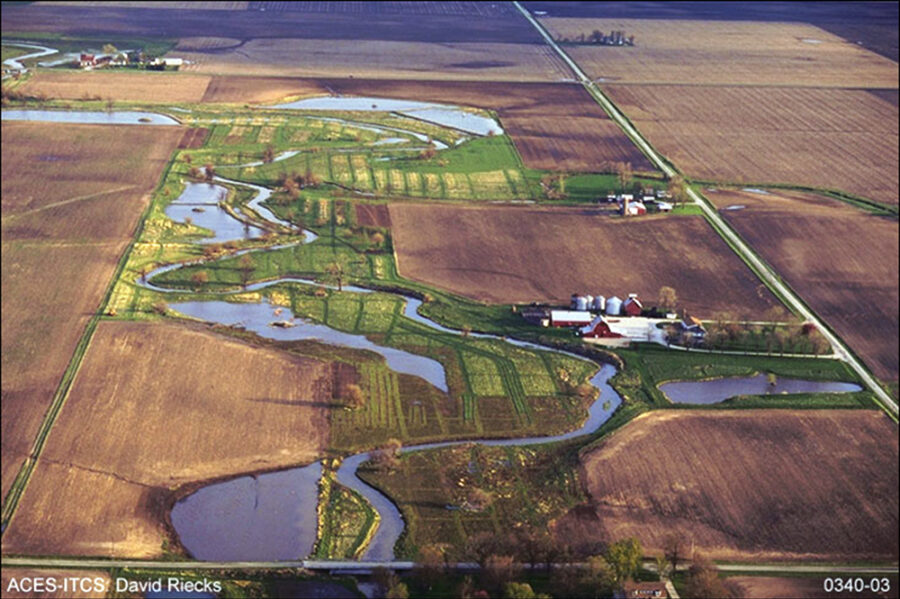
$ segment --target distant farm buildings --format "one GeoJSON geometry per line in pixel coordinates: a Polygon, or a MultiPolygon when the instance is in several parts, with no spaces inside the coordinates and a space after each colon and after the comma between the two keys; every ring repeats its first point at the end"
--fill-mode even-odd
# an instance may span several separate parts
{"type": "Polygon", "coordinates": [[[606,203],[617,203],[619,207],[619,213],[625,216],[640,216],[652,212],[669,212],[673,209],[673,205],[669,202],[664,200],[668,195],[665,190],[660,190],[644,189],[642,197],[637,197],[633,194],[628,193],[616,194],[608,194],[606,197],[606,203]]]}
{"type": "Polygon", "coordinates": [[[520,314],[527,321],[537,326],[561,328],[573,328],[586,342],[611,346],[626,346],[633,342],[654,342],[665,344],[673,342],[686,345],[695,345],[703,341],[706,332],[698,318],[686,316],[680,320],[674,312],[661,312],[656,308],[646,308],[636,293],[630,293],[624,301],[615,295],[611,297],[573,294],[567,309],[534,304],[521,309],[520,314]]]}

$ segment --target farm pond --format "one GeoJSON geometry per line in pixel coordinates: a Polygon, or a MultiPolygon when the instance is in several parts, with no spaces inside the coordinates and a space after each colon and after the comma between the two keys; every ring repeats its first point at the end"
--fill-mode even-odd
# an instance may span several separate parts
{"type": "Polygon", "coordinates": [[[377,111],[390,112],[476,135],[500,135],[504,131],[494,119],[467,111],[457,106],[416,101],[368,97],[342,97],[311,98],[274,106],[272,108],[306,110],[361,111],[377,111]]]}
{"type": "Polygon", "coordinates": [[[714,404],[736,396],[749,395],[766,395],[798,393],[829,393],[852,392],[863,390],[858,384],[843,382],[817,381],[777,377],[772,384],[766,375],[760,374],[754,377],[734,378],[726,378],[703,381],[666,382],[658,387],[673,403],[700,404],[714,404]]]}

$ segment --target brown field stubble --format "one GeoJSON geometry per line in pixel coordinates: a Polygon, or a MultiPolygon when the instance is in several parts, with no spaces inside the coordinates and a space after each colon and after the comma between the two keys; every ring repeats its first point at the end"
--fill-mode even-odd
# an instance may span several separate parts
{"type": "Polygon", "coordinates": [[[331,364],[223,338],[198,326],[103,321],[98,327],[69,397],[3,541],[4,552],[140,556],[160,554],[165,514],[173,498],[170,491],[187,484],[245,473],[308,463],[319,457],[328,440],[328,416],[334,373],[331,364]]]}
{"type": "Polygon", "coordinates": [[[567,302],[573,292],[624,296],[632,292],[640,294],[648,305],[654,304],[660,287],[666,285],[676,288],[681,305],[701,317],[710,317],[714,311],[725,310],[758,317],[778,302],[700,216],[671,216],[617,219],[590,208],[474,207],[391,203],[390,208],[394,243],[401,275],[479,300],[503,303],[541,301],[567,302]]]}
{"type": "Polygon", "coordinates": [[[89,318],[96,311],[115,268],[169,156],[184,131],[178,127],[82,125],[4,122],[2,126],[2,297],[2,427],[2,490],[4,497],[23,459],[27,454],[42,419],[89,318]]]}
{"type": "Polygon", "coordinates": [[[555,81],[572,78],[571,72],[547,45],[479,42],[446,42],[366,40],[272,38],[250,39],[238,48],[212,52],[176,51],[172,54],[193,62],[186,69],[190,72],[219,75],[244,75],[318,77],[422,78],[442,80],[521,81],[555,81]]]}
{"type": "Polygon", "coordinates": [[[634,47],[580,45],[564,47],[569,54],[590,77],[613,83],[635,83],[761,85],[778,85],[828,87],[877,87],[896,88],[898,84],[898,64],[817,27],[803,23],[625,19],[566,19],[549,18],[540,20],[556,36],[561,34],[571,39],[581,34],[590,35],[594,29],[607,33],[613,30],[624,30],[626,36],[635,35],[634,47]]]}
{"type": "Polygon", "coordinates": [[[613,100],[657,149],[690,176],[706,180],[742,183],[782,183],[840,190],[886,203],[897,204],[900,181],[898,168],[898,108],[863,90],[683,86],[613,86],[604,86],[613,100]]]}
{"type": "Polygon", "coordinates": [[[185,73],[136,72],[100,71],[42,71],[33,75],[31,79],[21,88],[22,92],[35,95],[41,94],[49,98],[72,100],[96,99],[121,101],[162,103],[167,102],[201,102],[210,80],[210,76],[185,73]]]}
{"type": "Polygon", "coordinates": [[[432,3],[396,2],[386,11],[383,2],[344,2],[346,10],[328,10],[318,3],[307,3],[312,10],[298,10],[294,2],[266,2],[265,9],[211,11],[188,9],[165,10],[131,6],[108,6],[101,2],[92,4],[79,2],[65,8],[65,18],[60,18],[61,10],[58,6],[36,4],[3,6],[3,32],[36,31],[82,34],[86,31],[114,36],[132,35],[174,39],[211,35],[242,40],[279,37],[283,38],[365,40],[420,41],[436,43],[464,41],[473,42],[538,44],[542,41],[534,27],[509,4],[493,2],[487,10],[482,2],[468,3],[472,9],[459,8],[465,3],[432,3]]]}
{"type": "Polygon", "coordinates": [[[897,310],[900,301],[898,275],[898,222],[893,219],[875,216],[839,201],[812,194],[772,190],[768,196],[744,191],[720,190],[706,195],[721,211],[722,215],[759,254],[770,263],[816,312],[837,331],[866,362],[878,377],[895,382],[898,378],[898,337],[900,333],[897,310]],[[734,205],[744,205],[742,210],[721,210],[734,205]]]}
{"type": "Polygon", "coordinates": [[[640,416],[582,457],[586,486],[591,499],[591,509],[566,516],[558,523],[557,534],[580,534],[582,538],[606,542],[635,535],[648,553],[660,551],[665,537],[673,532],[686,544],[714,559],[764,560],[791,559],[898,559],[898,440],[896,428],[887,416],[877,411],[704,410],[700,411],[656,411],[640,416]]]}
{"type": "Polygon", "coordinates": [[[203,98],[203,102],[256,103],[273,103],[289,97],[301,98],[328,94],[327,89],[316,80],[301,79],[286,77],[253,77],[231,76],[214,76],[211,81],[203,98]]]}

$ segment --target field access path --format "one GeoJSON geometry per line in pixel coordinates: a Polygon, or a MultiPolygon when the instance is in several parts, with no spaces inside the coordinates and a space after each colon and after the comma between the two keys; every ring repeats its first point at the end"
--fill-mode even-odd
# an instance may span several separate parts
{"type": "MultiPolygon", "coordinates": [[[[794,312],[813,324],[829,341],[837,357],[848,364],[860,377],[875,395],[892,418],[896,420],[898,416],[898,404],[885,390],[870,371],[845,343],[782,279],[775,270],[755,253],[737,233],[718,213],[709,201],[688,185],[687,192],[692,201],[699,206],[712,226],[768,287],[794,312]]],[[[543,26],[516,0],[512,3],[537,30],[547,43],[571,69],[581,84],[628,136],[667,177],[677,174],[677,169],[661,157],[615,105],[553,39],[543,26]]]]}

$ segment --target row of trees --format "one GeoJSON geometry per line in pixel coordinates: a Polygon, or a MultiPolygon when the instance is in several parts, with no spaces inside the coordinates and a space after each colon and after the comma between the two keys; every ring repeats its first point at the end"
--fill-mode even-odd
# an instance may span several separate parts
{"type": "MultiPolygon", "coordinates": [[[[621,190],[626,191],[631,190],[635,195],[639,195],[643,188],[643,183],[634,180],[634,172],[630,162],[617,162],[612,165],[613,170],[617,177],[617,181],[621,190]]],[[[675,205],[684,205],[689,198],[686,183],[681,175],[676,174],[670,178],[667,187],[667,192],[671,202],[675,205]]]]}
{"type": "MultiPolygon", "coordinates": [[[[527,554],[539,537],[530,533],[518,532],[507,540],[512,544],[503,546],[497,535],[485,533],[472,538],[469,544],[469,559],[478,563],[480,569],[477,575],[463,577],[452,596],[464,599],[499,597],[507,599],[549,599],[552,595],[536,593],[530,584],[521,581],[526,565],[539,566],[540,562],[527,554]]],[[[568,565],[551,569],[549,586],[553,589],[552,597],[593,599],[612,596],[627,581],[636,577],[642,565],[643,551],[638,539],[627,538],[611,544],[603,551],[581,560],[579,566],[568,565]]],[[[379,569],[372,575],[385,597],[401,599],[417,594],[431,593],[440,585],[445,585],[448,577],[447,565],[453,558],[440,545],[426,545],[420,549],[417,565],[409,576],[402,579],[389,570],[379,569]]],[[[696,599],[731,597],[730,591],[719,577],[716,566],[703,556],[695,555],[685,575],[686,595],[696,599]]],[[[665,555],[658,558],[657,567],[662,579],[685,561],[683,542],[674,535],[665,540],[665,555]]]]}

